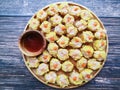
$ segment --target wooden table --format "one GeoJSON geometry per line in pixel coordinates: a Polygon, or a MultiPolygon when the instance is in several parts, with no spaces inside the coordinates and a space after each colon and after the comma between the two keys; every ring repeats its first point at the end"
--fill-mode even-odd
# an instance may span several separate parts
{"type": "MultiPolygon", "coordinates": [[[[0,90],[54,90],[54,89],[45,85],[40,82],[35,78],[32,75],[27,69],[23,61],[23,59],[21,53],[18,48],[18,39],[28,21],[33,14],[38,10],[48,4],[59,1],[61,1],[59,0],[0,0],[0,90]]],[[[120,90],[120,0],[73,0],[75,2],[83,5],[87,7],[97,14],[99,17],[103,22],[108,32],[109,40],[109,51],[107,61],[104,66],[104,67],[100,73],[91,81],[87,84],[81,87],[76,88],[75,90],[120,90]]],[[[61,0],[62,1],[73,1],[71,0],[61,0]]]]}

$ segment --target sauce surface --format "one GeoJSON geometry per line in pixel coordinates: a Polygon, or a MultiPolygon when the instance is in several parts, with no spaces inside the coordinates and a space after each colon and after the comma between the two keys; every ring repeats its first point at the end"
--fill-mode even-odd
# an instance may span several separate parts
{"type": "Polygon", "coordinates": [[[44,42],[42,36],[41,36],[37,33],[31,32],[33,33],[29,33],[29,34],[25,36],[24,40],[24,44],[23,42],[25,48],[29,51],[32,52],[36,52],[40,50],[43,46],[44,42]]]}

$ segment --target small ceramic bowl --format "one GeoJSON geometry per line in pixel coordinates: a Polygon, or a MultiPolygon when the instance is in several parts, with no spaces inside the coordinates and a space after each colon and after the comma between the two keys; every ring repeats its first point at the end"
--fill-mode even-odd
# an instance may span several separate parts
{"type": "Polygon", "coordinates": [[[28,56],[36,56],[42,53],[43,49],[44,50],[46,46],[46,41],[43,34],[39,31],[35,30],[28,30],[24,32],[19,39],[19,43],[18,41],[19,47],[22,53],[28,56]]]}

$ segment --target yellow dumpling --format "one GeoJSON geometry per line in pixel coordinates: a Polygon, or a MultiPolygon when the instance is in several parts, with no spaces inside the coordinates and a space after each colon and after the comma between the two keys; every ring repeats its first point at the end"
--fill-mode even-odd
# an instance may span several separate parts
{"type": "Polygon", "coordinates": [[[58,49],[58,45],[55,43],[49,43],[48,46],[48,48],[47,48],[50,54],[55,57],[57,56],[58,49]]]}
{"type": "Polygon", "coordinates": [[[70,6],[69,10],[69,14],[75,16],[80,16],[80,14],[81,10],[79,6],[70,6]]]}
{"type": "Polygon", "coordinates": [[[99,61],[105,60],[106,58],[106,52],[104,51],[94,51],[94,56],[93,54],[94,58],[95,58],[99,61]]]}
{"type": "Polygon", "coordinates": [[[81,19],[80,21],[76,21],[75,24],[75,25],[79,31],[82,31],[86,29],[87,27],[87,22],[85,20],[81,19]]]}
{"type": "Polygon", "coordinates": [[[106,46],[106,40],[96,40],[93,42],[93,46],[95,50],[105,50],[106,46]]]}
{"type": "Polygon", "coordinates": [[[83,57],[81,59],[77,61],[76,66],[80,73],[85,67],[86,69],[87,63],[87,59],[83,57]]]}
{"type": "Polygon", "coordinates": [[[63,61],[67,60],[69,58],[68,51],[67,49],[59,49],[57,55],[60,60],[63,61]]]}
{"type": "Polygon", "coordinates": [[[27,60],[27,65],[31,68],[37,68],[39,66],[39,62],[38,59],[34,58],[31,58],[27,60]]]}
{"type": "Polygon", "coordinates": [[[29,28],[34,29],[32,30],[37,30],[40,24],[39,20],[34,18],[32,18],[29,22],[29,28]]]}
{"type": "Polygon", "coordinates": [[[101,62],[96,61],[96,59],[89,59],[88,62],[88,68],[93,69],[91,70],[96,70],[100,68],[101,68],[101,62]]]}
{"type": "Polygon", "coordinates": [[[59,5],[59,10],[60,14],[64,15],[67,14],[68,14],[69,10],[69,6],[67,2],[64,2],[59,5]]]}
{"type": "Polygon", "coordinates": [[[70,73],[69,79],[72,84],[77,85],[82,84],[83,81],[82,78],[81,79],[78,72],[74,70],[71,74],[70,73]]]}
{"type": "Polygon", "coordinates": [[[93,53],[94,51],[92,47],[88,45],[84,45],[81,49],[81,51],[84,57],[89,58],[93,56],[93,53]]]}
{"type": "Polygon", "coordinates": [[[57,80],[57,84],[60,85],[61,88],[67,87],[69,85],[69,81],[67,76],[64,74],[60,74],[59,76],[58,74],[57,80]]]}
{"type": "Polygon", "coordinates": [[[49,73],[45,74],[45,77],[46,83],[53,83],[54,84],[56,82],[57,78],[57,74],[55,72],[51,71],[49,73]]]}
{"type": "Polygon", "coordinates": [[[65,48],[67,45],[68,47],[69,38],[63,35],[58,39],[57,43],[58,43],[60,47],[65,48]]]}
{"type": "Polygon", "coordinates": [[[90,20],[93,16],[90,12],[91,11],[85,10],[81,10],[81,14],[80,15],[82,19],[86,20],[90,20]]]}
{"type": "Polygon", "coordinates": [[[71,72],[73,70],[74,64],[73,66],[72,62],[68,61],[65,61],[62,65],[62,70],[65,72],[71,72]]]}
{"type": "Polygon", "coordinates": [[[52,58],[50,62],[50,69],[53,70],[57,71],[60,70],[61,66],[61,64],[59,60],[54,58],[52,58]]]}
{"type": "Polygon", "coordinates": [[[82,56],[82,54],[80,50],[78,49],[71,49],[69,50],[69,54],[73,59],[74,60],[79,60],[82,56]]]}
{"type": "Polygon", "coordinates": [[[42,62],[46,63],[50,61],[51,57],[51,55],[46,51],[44,51],[42,55],[38,56],[38,60],[41,62],[42,62]]]}
{"type": "Polygon", "coordinates": [[[43,63],[42,62],[36,70],[36,74],[41,76],[42,75],[43,75],[49,71],[48,64],[43,63]]]}
{"type": "Polygon", "coordinates": [[[73,24],[74,22],[74,17],[68,14],[66,14],[63,19],[63,22],[66,24],[73,24]]]}
{"type": "Polygon", "coordinates": [[[80,48],[82,46],[82,42],[81,38],[77,37],[73,37],[70,43],[68,44],[74,48],[80,48]]]}
{"type": "Polygon", "coordinates": [[[85,31],[82,33],[82,37],[81,37],[84,43],[89,42],[93,42],[94,36],[92,32],[90,31],[85,31]]]}
{"type": "Polygon", "coordinates": [[[42,24],[40,26],[41,30],[45,33],[49,33],[51,29],[51,23],[47,21],[46,21],[42,22],[42,24]]]}
{"type": "Polygon", "coordinates": [[[55,42],[58,38],[55,32],[51,32],[47,34],[46,35],[46,39],[50,42],[55,42]]]}
{"type": "Polygon", "coordinates": [[[92,72],[94,72],[90,69],[85,69],[80,73],[80,77],[82,77],[83,78],[85,82],[87,82],[93,77],[92,72]]]}
{"type": "Polygon", "coordinates": [[[56,34],[61,35],[65,34],[66,32],[66,26],[62,24],[60,24],[56,26],[54,30],[56,33],[56,34]]]}
{"type": "Polygon", "coordinates": [[[61,23],[62,21],[62,17],[57,14],[55,15],[54,16],[50,18],[50,20],[52,24],[52,26],[55,26],[61,23]]]}
{"type": "Polygon", "coordinates": [[[92,31],[98,31],[96,30],[100,29],[100,25],[98,21],[94,19],[92,19],[88,21],[88,29],[90,29],[92,31]]]}
{"type": "Polygon", "coordinates": [[[52,16],[58,13],[59,11],[58,5],[55,4],[51,4],[47,10],[47,14],[51,16],[52,16]]]}
{"type": "Polygon", "coordinates": [[[43,10],[41,10],[37,12],[36,16],[38,19],[42,21],[46,19],[47,17],[47,13],[43,10]]]}
{"type": "Polygon", "coordinates": [[[95,34],[95,38],[100,39],[105,39],[106,35],[106,31],[102,29],[98,30],[95,34]]]}

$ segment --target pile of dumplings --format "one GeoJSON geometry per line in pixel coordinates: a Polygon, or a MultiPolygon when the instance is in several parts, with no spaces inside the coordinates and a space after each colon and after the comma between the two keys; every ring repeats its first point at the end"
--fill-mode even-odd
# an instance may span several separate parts
{"type": "Polygon", "coordinates": [[[30,69],[34,69],[35,73],[38,77],[41,76],[43,77],[43,81],[48,84],[52,84],[57,86],[58,87],[62,88],[69,87],[70,85],[74,86],[78,86],[83,84],[83,83],[87,82],[92,79],[97,71],[102,68],[102,67],[107,55],[107,41],[106,30],[104,30],[97,18],[92,13],[92,12],[84,8],[81,8],[80,6],[64,2],[62,3],[49,5],[48,7],[37,12],[34,17],[31,18],[28,24],[28,29],[33,30],[38,30],[43,33],[46,39],[47,43],[46,49],[38,56],[27,60],[27,64],[30,69]]]}

